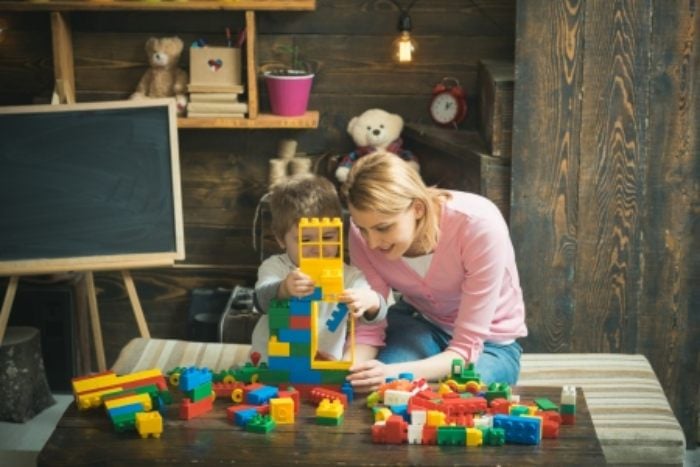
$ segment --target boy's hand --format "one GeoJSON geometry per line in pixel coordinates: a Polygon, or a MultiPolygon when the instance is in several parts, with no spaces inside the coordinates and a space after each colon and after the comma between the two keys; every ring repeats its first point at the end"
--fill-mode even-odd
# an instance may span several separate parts
{"type": "Polygon", "coordinates": [[[370,289],[345,289],[339,298],[339,302],[344,303],[348,306],[349,311],[353,317],[358,318],[364,315],[366,319],[370,320],[374,318],[379,310],[380,306],[380,302],[378,294],[374,291],[370,289]]]}
{"type": "Polygon", "coordinates": [[[294,297],[303,297],[312,294],[314,291],[315,285],[312,279],[298,269],[296,269],[289,273],[282,283],[278,294],[280,299],[284,299],[294,297]]]}

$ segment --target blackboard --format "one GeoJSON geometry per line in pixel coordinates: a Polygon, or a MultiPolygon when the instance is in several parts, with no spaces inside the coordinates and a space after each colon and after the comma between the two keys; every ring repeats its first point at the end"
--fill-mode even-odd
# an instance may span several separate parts
{"type": "Polygon", "coordinates": [[[168,98],[151,100],[45,106],[0,107],[0,275],[13,275],[79,270],[118,269],[173,264],[176,259],[184,259],[184,243],[177,135],[177,123],[174,102],[168,98]]]}

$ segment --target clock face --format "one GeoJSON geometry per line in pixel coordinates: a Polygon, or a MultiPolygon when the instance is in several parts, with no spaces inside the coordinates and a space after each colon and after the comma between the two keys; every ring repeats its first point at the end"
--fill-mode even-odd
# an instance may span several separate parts
{"type": "Polygon", "coordinates": [[[459,111],[459,104],[457,98],[448,92],[445,92],[435,95],[430,106],[430,112],[433,119],[440,124],[448,124],[454,122],[457,118],[459,111]]]}

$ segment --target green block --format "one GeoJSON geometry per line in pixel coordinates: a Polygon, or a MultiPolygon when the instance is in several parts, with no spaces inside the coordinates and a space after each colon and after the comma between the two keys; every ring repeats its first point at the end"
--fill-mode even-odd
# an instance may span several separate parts
{"type": "Polygon", "coordinates": [[[123,432],[128,431],[135,430],[135,422],[136,424],[135,416],[136,412],[131,412],[111,417],[111,421],[117,432],[123,432]]]}
{"type": "Polygon", "coordinates": [[[540,410],[545,411],[558,411],[558,406],[550,400],[546,398],[536,398],[534,401],[540,410]]]}
{"type": "Polygon", "coordinates": [[[290,381],[290,372],[285,370],[271,370],[267,369],[259,374],[259,382],[267,384],[281,384],[286,383],[290,381]]]}
{"type": "Polygon", "coordinates": [[[202,400],[208,397],[211,397],[212,393],[212,382],[208,382],[198,386],[191,390],[186,392],[189,399],[193,402],[197,402],[202,400]]]}
{"type": "Polygon", "coordinates": [[[562,404],[560,407],[560,414],[565,415],[575,415],[576,413],[576,405],[562,404]]]}
{"type": "Polygon", "coordinates": [[[311,343],[290,343],[290,356],[299,357],[308,357],[311,353],[311,343]]]}
{"type": "Polygon", "coordinates": [[[437,445],[466,445],[466,428],[462,426],[439,426],[437,429],[437,445]]]}
{"type": "Polygon", "coordinates": [[[290,319],[289,302],[285,301],[273,300],[270,304],[268,311],[269,326],[270,330],[284,329],[289,328],[290,319]]]}
{"type": "Polygon", "coordinates": [[[257,433],[267,433],[271,431],[276,427],[276,423],[271,417],[263,415],[255,415],[248,423],[246,426],[246,431],[257,433]]]}
{"type": "Polygon", "coordinates": [[[522,406],[515,406],[510,408],[510,415],[513,416],[528,415],[529,411],[528,407],[522,406]]]}
{"type": "Polygon", "coordinates": [[[321,377],[321,384],[336,384],[341,385],[346,382],[346,378],[349,373],[347,370],[319,370],[321,377]]]}
{"type": "Polygon", "coordinates": [[[344,415],[342,415],[337,418],[325,417],[316,417],[316,422],[318,425],[331,426],[338,426],[342,424],[344,420],[344,415]]]}

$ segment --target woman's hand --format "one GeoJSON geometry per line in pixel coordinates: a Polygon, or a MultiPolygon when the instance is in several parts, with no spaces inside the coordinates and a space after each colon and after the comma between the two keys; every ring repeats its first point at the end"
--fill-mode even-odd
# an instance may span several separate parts
{"type": "Polygon", "coordinates": [[[311,277],[304,273],[300,269],[296,269],[289,273],[284,280],[278,292],[278,299],[285,299],[293,297],[303,297],[312,294],[314,291],[315,285],[311,277]]]}
{"type": "Polygon", "coordinates": [[[339,296],[338,301],[347,305],[349,311],[353,317],[358,318],[362,317],[364,314],[366,319],[371,321],[376,315],[380,307],[380,300],[378,295],[373,289],[347,289],[339,296]]]}
{"type": "Polygon", "coordinates": [[[380,385],[384,383],[389,375],[390,377],[388,366],[380,361],[374,359],[354,364],[349,370],[350,374],[346,379],[350,382],[354,390],[360,392],[370,392],[378,389],[380,385]]]}

